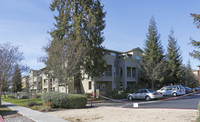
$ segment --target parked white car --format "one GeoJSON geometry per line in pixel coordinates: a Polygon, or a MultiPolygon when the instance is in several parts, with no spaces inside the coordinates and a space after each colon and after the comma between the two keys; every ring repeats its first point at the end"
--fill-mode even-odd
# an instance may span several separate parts
{"type": "Polygon", "coordinates": [[[164,94],[162,95],[167,95],[174,96],[174,97],[178,95],[182,95],[186,94],[185,89],[182,85],[173,85],[171,86],[167,86],[163,87],[159,90],[157,90],[157,92],[161,92],[164,94]]]}
{"type": "Polygon", "coordinates": [[[128,100],[139,99],[146,99],[144,100],[148,101],[152,99],[158,99],[163,98],[163,94],[159,92],[153,91],[155,90],[147,89],[141,89],[137,91],[131,94],[130,94],[127,96],[128,100]]]}

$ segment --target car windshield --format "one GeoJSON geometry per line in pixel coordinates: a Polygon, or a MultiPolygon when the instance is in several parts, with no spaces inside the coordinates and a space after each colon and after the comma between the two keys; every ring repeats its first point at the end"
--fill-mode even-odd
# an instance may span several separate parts
{"type": "Polygon", "coordinates": [[[161,91],[166,89],[166,87],[163,87],[160,89],[161,91]]]}
{"type": "Polygon", "coordinates": [[[147,90],[150,92],[155,92],[155,90],[149,89],[147,90]]]}

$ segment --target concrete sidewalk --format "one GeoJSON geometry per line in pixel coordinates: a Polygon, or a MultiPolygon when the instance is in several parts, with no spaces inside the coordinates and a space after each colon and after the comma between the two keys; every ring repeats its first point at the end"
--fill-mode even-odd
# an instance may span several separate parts
{"type": "Polygon", "coordinates": [[[25,116],[37,122],[70,122],[68,121],[63,119],[51,114],[41,112],[33,110],[29,108],[24,107],[15,105],[14,104],[2,101],[2,104],[5,105],[11,109],[16,111],[23,115],[24,116],[25,116]]]}

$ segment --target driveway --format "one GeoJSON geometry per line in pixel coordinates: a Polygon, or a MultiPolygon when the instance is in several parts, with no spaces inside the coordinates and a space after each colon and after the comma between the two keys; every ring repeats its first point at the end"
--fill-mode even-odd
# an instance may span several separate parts
{"type": "MultiPolygon", "coordinates": [[[[194,94],[185,96],[171,97],[166,99],[160,100],[153,100],[149,101],[135,100],[129,101],[125,99],[121,100],[111,100],[113,99],[103,101],[101,102],[93,103],[93,106],[113,106],[118,107],[133,108],[133,103],[138,103],[139,106],[137,107],[142,108],[170,108],[177,109],[175,108],[182,109],[196,109],[198,108],[198,104],[200,100],[200,93],[196,93],[194,94]]],[[[89,103],[88,105],[90,105],[89,103]]]]}

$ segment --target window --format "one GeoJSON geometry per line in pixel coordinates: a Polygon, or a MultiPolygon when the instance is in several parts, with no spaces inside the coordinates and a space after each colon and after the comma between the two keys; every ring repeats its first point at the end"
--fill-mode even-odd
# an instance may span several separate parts
{"type": "Polygon", "coordinates": [[[132,77],[136,77],[136,68],[132,68],[132,77]]]}
{"type": "Polygon", "coordinates": [[[44,79],[44,86],[47,86],[47,79],[44,79]]]}
{"type": "Polygon", "coordinates": [[[112,65],[107,65],[106,71],[105,72],[105,76],[112,76],[112,65]]]}
{"type": "Polygon", "coordinates": [[[89,81],[89,90],[93,89],[92,88],[92,83],[93,82],[89,81]]]}
{"type": "Polygon", "coordinates": [[[145,90],[142,90],[141,93],[149,93],[145,90]]]}
{"type": "Polygon", "coordinates": [[[120,69],[120,77],[123,77],[123,70],[121,66],[120,69]]]}
{"type": "Polygon", "coordinates": [[[172,86],[168,86],[166,90],[172,90],[172,86]]]}
{"type": "Polygon", "coordinates": [[[139,90],[134,93],[141,93],[141,90],[139,90]]]}
{"type": "Polygon", "coordinates": [[[131,67],[127,67],[127,77],[131,77],[131,67]]]}

